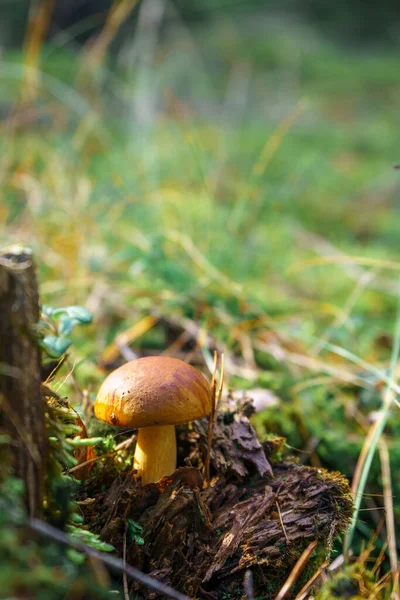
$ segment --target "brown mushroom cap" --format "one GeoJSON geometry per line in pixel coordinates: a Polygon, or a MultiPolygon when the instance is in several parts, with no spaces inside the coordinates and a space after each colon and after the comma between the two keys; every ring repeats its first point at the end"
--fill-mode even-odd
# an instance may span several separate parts
{"type": "Polygon", "coordinates": [[[138,428],[186,423],[211,413],[211,389],[209,383],[200,371],[179,359],[158,356],[138,359],[129,362],[112,372],[104,381],[99,391],[95,404],[94,411],[97,418],[113,425],[138,428]]]}

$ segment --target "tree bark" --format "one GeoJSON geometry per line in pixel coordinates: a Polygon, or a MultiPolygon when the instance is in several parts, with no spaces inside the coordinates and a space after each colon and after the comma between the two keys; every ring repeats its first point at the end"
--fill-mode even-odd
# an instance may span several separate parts
{"type": "Polygon", "coordinates": [[[13,473],[24,481],[26,506],[31,517],[38,517],[41,513],[43,498],[47,442],[45,422],[45,408],[41,390],[40,365],[41,361],[40,350],[36,340],[35,331],[40,314],[38,291],[32,253],[29,249],[16,246],[0,251],[0,429],[10,437],[10,443],[8,455],[13,473]]]}

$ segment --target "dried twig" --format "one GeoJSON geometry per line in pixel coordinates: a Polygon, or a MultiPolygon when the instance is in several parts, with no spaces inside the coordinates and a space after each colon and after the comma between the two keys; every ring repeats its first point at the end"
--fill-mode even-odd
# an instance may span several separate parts
{"type": "Polygon", "coordinates": [[[290,541],[287,535],[285,527],[283,521],[278,500],[276,500],[276,504],[279,516],[279,518],[281,525],[285,538],[287,544],[290,544],[290,541]]]}
{"type": "MultiPolygon", "coordinates": [[[[126,521],[123,543],[123,566],[125,570],[126,568],[126,557],[127,541],[128,521],[126,521]]],[[[126,569],[123,574],[123,582],[124,594],[125,600],[129,600],[129,590],[128,585],[127,574],[126,569]]]]}
{"type": "Polygon", "coordinates": [[[222,352],[221,356],[220,377],[218,385],[217,383],[216,376],[218,364],[218,355],[217,351],[214,351],[214,365],[211,383],[212,405],[212,409],[209,416],[208,427],[207,452],[205,463],[205,479],[206,483],[209,483],[210,477],[210,460],[214,425],[216,417],[217,409],[219,403],[222,395],[224,380],[224,355],[222,352]]]}
{"type": "Polygon", "coordinates": [[[24,43],[25,54],[24,59],[24,67],[21,88],[21,100],[23,103],[33,101],[38,89],[40,78],[39,62],[41,49],[51,22],[51,18],[55,3],[54,0],[42,0],[38,2],[32,2],[29,12],[29,21],[24,43]]]}
{"type": "Polygon", "coordinates": [[[114,0],[107,17],[106,21],[102,30],[95,41],[86,52],[84,56],[84,60],[85,66],[89,66],[93,70],[98,69],[103,62],[109,47],[121,27],[138,3],[138,0],[114,0]]]}
{"type": "Polygon", "coordinates": [[[84,552],[88,556],[98,560],[114,570],[127,575],[141,584],[155,590],[162,595],[175,600],[191,600],[189,597],[167,585],[129,565],[124,565],[123,561],[113,556],[109,556],[90,547],[83,543],[71,540],[66,534],[54,527],[38,519],[29,519],[28,524],[30,528],[40,534],[57,541],[62,544],[75,548],[76,550],[84,552]]]}
{"type": "Polygon", "coordinates": [[[309,544],[300,557],[293,568],[289,576],[276,597],[276,600],[282,600],[287,597],[290,590],[299,577],[301,573],[305,567],[313,551],[317,545],[318,541],[314,541],[309,544]]]}
{"type": "Polygon", "coordinates": [[[111,365],[123,352],[127,353],[128,349],[133,353],[129,355],[128,360],[132,360],[138,356],[129,348],[130,344],[138,338],[142,336],[156,324],[159,319],[151,314],[134,323],[132,326],[118,334],[113,341],[102,353],[99,361],[101,365],[111,365]]]}
{"type": "Polygon", "coordinates": [[[217,409],[222,395],[224,383],[224,367],[225,363],[224,358],[224,353],[222,353],[221,356],[220,377],[218,388],[216,395],[216,400],[214,414],[214,421],[215,421],[217,409]]]}
{"type": "Polygon", "coordinates": [[[245,573],[244,578],[244,588],[245,596],[247,600],[254,600],[254,595],[253,576],[252,571],[248,569],[245,573]]]}
{"type": "Polygon", "coordinates": [[[389,455],[388,447],[384,436],[382,436],[378,443],[380,457],[384,497],[384,501],[386,517],[386,523],[388,547],[392,577],[392,598],[398,600],[400,596],[399,579],[399,570],[396,540],[396,530],[394,516],[393,501],[389,455]]]}
{"type": "Polygon", "coordinates": [[[208,426],[207,443],[207,451],[205,463],[205,472],[204,470],[206,484],[208,484],[210,480],[210,462],[212,441],[213,429],[215,417],[216,408],[217,400],[217,390],[216,375],[218,360],[218,355],[216,351],[214,351],[214,365],[211,383],[211,389],[212,405],[211,412],[209,416],[208,426]]]}

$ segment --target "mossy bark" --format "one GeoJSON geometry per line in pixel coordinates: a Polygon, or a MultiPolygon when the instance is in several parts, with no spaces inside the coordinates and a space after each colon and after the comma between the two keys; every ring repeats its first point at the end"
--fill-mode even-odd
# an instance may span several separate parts
{"type": "Polygon", "coordinates": [[[26,504],[30,516],[39,516],[42,508],[47,440],[45,427],[44,404],[41,393],[40,350],[35,338],[35,331],[39,317],[38,290],[32,254],[27,248],[14,247],[0,251],[0,431],[11,439],[7,451],[7,459],[13,473],[24,481],[26,504]]]}

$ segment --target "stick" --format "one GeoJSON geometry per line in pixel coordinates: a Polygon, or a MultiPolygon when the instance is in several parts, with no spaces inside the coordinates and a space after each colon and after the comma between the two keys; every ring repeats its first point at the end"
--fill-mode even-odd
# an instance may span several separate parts
{"type": "Polygon", "coordinates": [[[218,355],[216,351],[214,351],[214,366],[211,383],[212,408],[209,417],[208,425],[207,444],[207,450],[205,462],[205,472],[204,470],[205,478],[205,482],[208,486],[210,482],[210,464],[213,429],[216,409],[217,393],[217,387],[216,376],[218,361],[218,355]]]}
{"type": "Polygon", "coordinates": [[[112,569],[121,573],[126,574],[143,585],[153,589],[159,593],[169,598],[176,600],[193,600],[167,585],[129,565],[124,565],[120,559],[95,550],[83,543],[71,540],[68,535],[54,527],[38,519],[28,519],[28,526],[38,533],[50,538],[60,543],[74,548],[85,553],[89,557],[96,559],[100,561],[112,569]]]}
{"type": "Polygon", "coordinates": [[[289,546],[290,542],[290,541],[287,535],[285,527],[283,521],[278,500],[276,500],[276,506],[277,506],[280,523],[285,537],[286,542],[289,546]]]}
{"type": "Polygon", "coordinates": [[[384,435],[379,439],[379,449],[381,465],[382,479],[384,494],[384,501],[386,516],[386,522],[388,549],[389,553],[392,577],[392,598],[399,598],[400,594],[399,577],[399,569],[397,551],[395,517],[393,503],[392,487],[391,480],[391,472],[388,447],[384,435]]]}
{"type": "Polygon", "coordinates": [[[125,571],[123,574],[123,580],[124,594],[125,600],[129,600],[129,592],[127,575],[126,570],[126,564],[127,566],[126,560],[127,538],[128,524],[128,520],[126,523],[124,535],[123,546],[123,569],[124,567],[125,571]]]}
{"type": "Polygon", "coordinates": [[[246,598],[246,600],[254,600],[254,592],[253,579],[253,575],[252,571],[248,569],[245,573],[244,578],[244,590],[246,598]]]}

